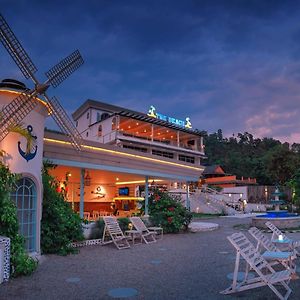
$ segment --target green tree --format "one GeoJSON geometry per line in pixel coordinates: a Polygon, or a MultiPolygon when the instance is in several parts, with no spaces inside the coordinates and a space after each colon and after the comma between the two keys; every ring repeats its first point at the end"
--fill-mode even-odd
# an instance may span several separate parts
{"type": "Polygon", "coordinates": [[[28,275],[32,273],[37,267],[37,263],[30,257],[27,254],[24,247],[24,239],[19,233],[19,225],[17,217],[17,210],[15,205],[10,198],[10,193],[13,189],[15,183],[18,178],[16,174],[11,173],[7,166],[0,162],[0,235],[2,235],[11,238],[11,247],[10,270],[11,276],[28,275]]]}
{"type": "Polygon", "coordinates": [[[43,202],[43,210],[41,224],[41,247],[43,253],[57,253],[63,255],[74,252],[73,248],[69,244],[74,241],[78,241],[83,239],[82,225],[82,221],[78,215],[74,212],[66,201],[64,193],[60,193],[57,191],[58,183],[49,173],[49,169],[56,167],[48,163],[44,165],[42,176],[44,193],[43,202]]]}

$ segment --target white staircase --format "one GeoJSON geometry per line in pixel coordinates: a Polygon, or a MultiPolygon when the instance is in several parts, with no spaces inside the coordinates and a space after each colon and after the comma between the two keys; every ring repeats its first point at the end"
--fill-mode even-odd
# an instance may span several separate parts
{"type": "Polygon", "coordinates": [[[207,187],[203,187],[190,194],[190,201],[191,211],[194,212],[213,214],[222,214],[231,215],[240,214],[241,212],[237,210],[239,203],[235,202],[229,196],[217,191],[207,187]]]}

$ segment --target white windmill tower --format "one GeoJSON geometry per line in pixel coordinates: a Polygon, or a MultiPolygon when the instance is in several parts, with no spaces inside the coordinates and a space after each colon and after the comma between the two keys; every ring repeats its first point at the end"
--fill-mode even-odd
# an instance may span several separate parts
{"type": "Polygon", "coordinates": [[[77,150],[81,150],[82,138],[56,97],[49,98],[46,92],[50,85],[51,85],[55,88],[80,66],[83,64],[83,60],[78,50],[75,51],[52,68],[47,72],[45,73],[48,79],[44,83],[40,83],[34,75],[36,73],[37,69],[5,20],[0,13],[0,40],[23,74],[26,79],[31,79],[34,83],[34,88],[26,93],[21,94],[2,109],[1,113],[0,128],[0,142],[8,135],[10,126],[18,125],[35,107],[37,105],[36,96],[42,96],[47,102],[51,115],[54,119],[62,131],[64,133],[68,136],[72,144],[77,150]]]}
{"type": "Polygon", "coordinates": [[[31,78],[34,84],[34,88],[30,90],[24,89],[21,91],[0,88],[0,120],[0,148],[9,153],[7,163],[12,172],[22,174],[21,178],[18,182],[15,194],[12,194],[12,200],[15,201],[18,211],[20,230],[26,241],[26,247],[29,252],[40,252],[40,229],[42,194],[42,183],[41,170],[43,158],[43,148],[44,126],[45,119],[48,112],[52,116],[64,134],[68,136],[73,147],[77,150],[81,150],[82,138],[65,111],[55,97],[49,98],[46,92],[50,85],[56,87],[63,81],[84,62],[78,50],[74,52],[45,73],[48,79],[44,83],[40,83],[35,76],[37,69],[1,14],[0,15],[0,40],[23,74],[27,79],[31,78]],[[34,137],[36,140],[35,152],[30,151],[29,155],[25,155],[20,150],[24,145],[25,140],[21,137],[15,134],[9,134],[11,128],[21,124],[27,126],[27,130],[31,133],[35,127],[34,137]],[[43,103],[38,98],[44,99],[43,103]]]}

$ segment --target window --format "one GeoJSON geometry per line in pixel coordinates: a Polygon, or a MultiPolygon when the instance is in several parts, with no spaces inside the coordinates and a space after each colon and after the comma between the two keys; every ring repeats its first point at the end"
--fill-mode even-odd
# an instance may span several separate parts
{"type": "Polygon", "coordinates": [[[193,163],[194,165],[195,161],[195,158],[190,156],[180,155],[179,154],[179,159],[180,161],[184,161],[186,162],[193,163]]]}
{"type": "Polygon", "coordinates": [[[36,224],[37,214],[36,210],[37,204],[37,195],[35,183],[29,178],[25,177],[17,181],[15,191],[11,195],[11,199],[15,202],[17,209],[17,213],[19,224],[19,228],[20,234],[24,235],[25,241],[25,247],[28,252],[36,251],[36,224]]]}
{"type": "Polygon", "coordinates": [[[86,131],[86,137],[90,136],[89,135],[88,131],[87,133],[86,131]]]}
{"type": "Polygon", "coordinates": [[[102,113],[101,117],[101,121],[107,119],[110,115],[107,113],[102,113]]]}
{"type": "Polygon", "coordinates": [[[99,125],[98,130],[98,137],[101,137],[102,135],[102,125],[99,125]]]}
{"type": "Polygon", "coordinates": [[[101,119],[101,114],[102,113],[98,112],[97,113],[96,121],[99,122],[101,119]]]}
{"type": "Polygon", "coordinates": [[[76,121],[76,127],[78,127],[78,121],[76,121]]]}
{"type": "Polygon", "coordinates": [[[88,111],[87,115],[87,119],[89,119],[89,115],[90,115],[88,111]]]}
{"type": "Polygon", "coordinates": [[[147,149],[145,148],[135,146],[129,145],[123,145],[123,148],[129,149],[137,151],[146,153],[147,151],[147,149]]]}
{"type": "Polygon", "coordinates": [[[154,150],[153,148],[152,153],[154,155],[170,158],[174,158],[174,154],[170,152],[161,151],[159,150],[154,150]]]}

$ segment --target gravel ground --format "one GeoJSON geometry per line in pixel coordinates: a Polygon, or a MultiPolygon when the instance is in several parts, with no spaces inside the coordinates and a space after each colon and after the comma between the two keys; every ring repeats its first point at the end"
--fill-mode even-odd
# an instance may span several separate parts
{"type": "MultiPolygon", "coordinates": [[[[112,245],[100,246],[90,246],[81,249],[79,255],[70,255],[65,257],[53,255],[43,256],[43,262],[39,264],[37,271],[32,276],[13,279],[0,286],[0,300],[11,300],[26,299],[30,300],[65,299],[114,299],[110,295],[111,289],[122,288],[131,288],[136,290],[137,294],[128,299],[147,299],[151,300],[160,299],[174,299],[178,300],[197,299],[255,299],[259,300],[268,299],[277,299],[274,293],[267,287],[255,289],[232,295],[222,295],[218,293],[229,286],[231,282],[226,276],[233,271],[235,260],[235,253],[233,247],[225,237],[238,230],[233,228],[233,224],[246,224],[250,222],[249,218],[242,219],[230,218],[215,218],[206,221],[220,224],[220,229],[211,232],[191,233],[173,235],[169,234],[156,243],[147,245],[136,245],[130,249],[118,250],[112,245]]],[[[293,291],[289,300],[300,300],[300,279],[291,281],[290,286],[293,291]]],[[[291,238],[300,239],[300,233],[290,233],[291,238]]],[[[300,258],[297,262],[299,266],[300,258]]]]}

